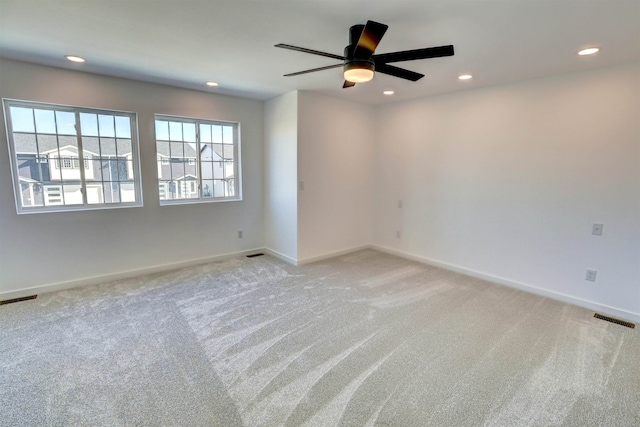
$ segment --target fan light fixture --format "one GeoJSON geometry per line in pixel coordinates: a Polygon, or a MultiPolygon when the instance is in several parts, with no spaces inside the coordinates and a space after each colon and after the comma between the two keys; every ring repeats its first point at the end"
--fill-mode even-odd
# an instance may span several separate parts
{"type": "Polygon", "coordinates": [[[349,62],[344,65],[344,80],[354,83],[360,83],[367,82],[373,79],[374,73],[374,65],[369,62],[361,61],[363,62],[349,62]]]}
{"type": "Polygon", "coordinates": [[[374,53],[377,47],[388,28],[386,24],[368,20],[365,25],[358,24],[350,27],[349,32],[349,44],[344,48],[343,55],[334,54],[281,43],[274,45],[277,47],[330,58],[341,61],[337,64],[286,74],[285,78],[320,71],[343,67],[343,75],[344,79],[343,88],[350,88],[359,83],[367,82],[373,79],[375,73],[381,73],[415,82],[425,75],[392,65],[390,63],[448,56],[454,55],[454,49],[453,45],[440,46],[379,54],[374,53]]]}
{"type": "Polygon", "coordinates": [[[81,57],[74,55],[66,55],[65,58],[69,61],[79,63],[84,63],[85,61],[85,59],[81,57]]]}
{"type": "Polygon", "coordinates": [[[596,47],[592,47],[594,48],[590,48],[584,49],[578,52],[578,55],[582,56],[595,54],[595,53],[599,52],[600,49],[596,47]]]}

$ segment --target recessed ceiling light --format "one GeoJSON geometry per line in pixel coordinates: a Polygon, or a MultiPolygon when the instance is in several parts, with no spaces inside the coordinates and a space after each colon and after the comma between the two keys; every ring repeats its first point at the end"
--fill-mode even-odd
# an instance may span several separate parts
{"type": "Polygon", "coordinates": [[[463,74],[458,77],[459,80],[468,80],[472,78],[472,75],[468,74],[463,74]]]}
{"type": "Polygon", "coordinates": [[[394,93],[394,91],[392,90],[387,90],[383,91],[383,94],[386,95],[393,95],[394,93]]]}
{"type": "Polygon", "coordinates": [[[207,84],[206,85],[211,87],[215,87],[219,85],[217,82],[209,81],[205,83],[207,84]]]}
{"type": "Polygon", "coordinates": [[[84,58],[74,55],[66,55],[65,58],[70,61],[73,62],[80,63],[84,63],[86,60],[84,58]]]}
{"type": "Polygon", "coordinates": [[[578,52],[578,55],[584,56],[587,55],[591,55],[596,53],[599,52],[600,49],[596,47],[592,47],[594,48],[590,48],[584,49],[578,52]]]}

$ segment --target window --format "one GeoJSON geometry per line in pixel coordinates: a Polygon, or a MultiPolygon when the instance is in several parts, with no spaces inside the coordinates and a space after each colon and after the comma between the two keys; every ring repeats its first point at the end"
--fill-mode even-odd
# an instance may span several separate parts
{"type": "Polygon", "coordinates": [[[180,118],[156,115],[155,127],[156,131],[156,144],[158,164],[158,175],[159,195],[161,204],[230,200],[240,200],[239,157],[239,123],[180,118]]]}
{"type": "Polygon", "coordinates": [[[78,210],[117,207],[142,206],[142,198],[135,113],[118,112],[11,100],[4,100],[5,115],[18,213],[27,213],[78,210]]]}

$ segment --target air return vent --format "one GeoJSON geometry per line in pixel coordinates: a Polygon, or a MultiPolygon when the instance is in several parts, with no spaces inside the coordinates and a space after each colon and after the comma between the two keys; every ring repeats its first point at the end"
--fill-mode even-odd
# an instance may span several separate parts
{"type": "Polygon", "coordinates": [[[258,253],[254,254],[252,254],[245,256],[249,258],[250,258],[262,256],[265,254],[263,253],[258,253]]]}
{"type": "Polygon", "coordinates": [[[630,328],[635,328],[635,324],[630,322],[625,321],[602,315],[595,312],[594,317],[596,318],[624,326],[630,328]]]}
{"type": "Polygon", "coordinates": [[[17,298],[6,300],[0,300],[0,305],[4,305],[12,303],[14,303],[27,300],[36,299],[37,297],[37,295],[32,295],[30,296],[29,296],[17,298]]]}

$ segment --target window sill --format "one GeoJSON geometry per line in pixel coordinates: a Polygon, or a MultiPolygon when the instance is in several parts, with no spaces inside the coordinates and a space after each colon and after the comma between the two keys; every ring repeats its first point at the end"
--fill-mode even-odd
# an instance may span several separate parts
{"type": "Polygon", "coordinates": [[[170,200],[166,200],[160,201],[160,206],[166,206],[187,205],[202,204],[215,203],[230,202],[234,202],[243,201],[242,197],[229,197],[227,198],[203,199],[188,199],[170,200]]]}

